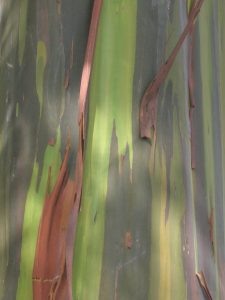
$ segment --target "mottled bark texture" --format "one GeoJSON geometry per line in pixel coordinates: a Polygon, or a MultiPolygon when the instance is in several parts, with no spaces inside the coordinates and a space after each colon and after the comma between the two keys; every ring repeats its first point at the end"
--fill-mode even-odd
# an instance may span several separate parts
{"type": "Polygon", "coordinates": [[[86,0],[1,0],[0,5],[0,300],[56,299],[95,300],[184,300],[225,299],[225,94],[225,0],[104,0],[100,1],[86,0]],[[160,71],[164,65],[163,79],[157,87],[157,94],[150,106],[157,100],[157,108],[148,120],[147,138],[154,136],[154,129],[157,128],[157,138],[150,140],[141,138],[139,125],[141,102],[147,88],[160,71]],[[170,61],[169,68],[165,66],[187,24],[191,24],[179,50],[170,61]],[[88,40],[91,18],[96,27],[96,44],[92,44],[93,62],[88,40]],[[102,4],[99,23],[91,17],[94,4],[102,4]],[[192,16],[195,4],[198,8],[192,16]],[[40,290],[40,278],[44,281],[40,290]],[[76,222],[76,235],[73,241],[76,222]]]}

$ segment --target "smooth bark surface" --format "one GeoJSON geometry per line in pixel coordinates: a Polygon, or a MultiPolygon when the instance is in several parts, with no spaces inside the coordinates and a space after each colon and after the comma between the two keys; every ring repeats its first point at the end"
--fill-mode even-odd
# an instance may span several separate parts
{"type": "MultiPolygon", "coordinates": [[[[154,145],[139,137],[139,115],[141,100],[148,85],[155,77],[173,50],[187,23],[193,1],[173,0],[103,0],[88,94],[87,119],[85,123],[84,164],[83,188],[74,247],[73,264],[70,259],[66,266],[69,271],[74,300],[137,300],[189,300],[204,299],[223,300],[225,296],[225,183],[225,60],[223,50],[225,46],[225,0],[204,0],[194,26],[194,33],[184,42],[159,90],[156,115],[157,137],[154,145]]],[[[69,183],[74,183],[77,153],[79,153],[79,94],[93,5],[91,0],[74,1],[70,0],[2,0],[0,4],[0,300],[30,300],[33,296],[32,278],[39,229],[45,208],[46,193],[52,196],[64,157],[70,131],[70,148],[65,174],[69,183]]],[[[50,248],[46,247],[44,259],[54,268],[61,267],[52,261],[66,246],[59,243],[70,243],[72,239],[54,239],[58,234],[56,227],[51,226],[50,248]]],[[[68,212],[64,214],[58,209],[53,215],[54,224],[73,225],[68,212]]],[[[61,294],[61,298],[69,298],[69,294],[61,294]]],[[[45,269],[53,270],[45,263],[45,269]]]]}

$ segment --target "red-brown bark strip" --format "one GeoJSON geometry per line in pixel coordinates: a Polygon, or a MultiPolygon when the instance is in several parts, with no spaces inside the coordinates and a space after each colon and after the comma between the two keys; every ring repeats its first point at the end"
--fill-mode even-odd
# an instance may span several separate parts
{"type": "Polygon", "coordinates": [[[125,234],[124,243],[126,248],[130,250],[131,249],[132,249],[133,244],[133,240],[132,233],[129,231],[128,230],[125,234]]]}
{"type": "MultiPolygon", "coordinates": [[[[86,102],[89,84],[90,78],[93,59],[94,54],[95,44],[97,34],[97,30],[102,6],[103,0],[95,0],[94,3],[92,15],[90,28],[89,35],[87,43],[85,58],[84,63],[81,80],[80,92],[79,99],[79,123],[83,122],[85,109],[86,107],[86,102]]],[[[84,135],[84,131],[85,129],[83,125],[83,127],[83,137],[84,135]]]]}
{"type": "Polygon", "coordinates": [[[49,299],[51,294],[52,299],[56,299],[56,294],[61,282],[64,271],[65,263],[65,250],[66,252],[65,237],[68,226],[68,221],[69,207],[71,210],[73,198],[72,196],[73,192],[73,186],[68,177],[68,162],[70,147],[70,143],[68,142],[63,162],[55,185],[53,190],[49,196],[50,172],[49,173],[45,201],[40,224],[38,236],[33,271],[33,296],[35,300],[40,299],[49,299]]]}
{"type": "MultiPolygon", "coordinates": [[[[51,176],[49,171],[47,187],[47,191],[39,229],[33,271],[33,296],[34,300],[46,300],[44,299],[58,300],[67,299],[72,300],[72,266],[73,250],[76,226],[79,210],[82,190],[85,136],[85,113],[87,97],[95,46],[98,26],[102,4],[102,0],[95,0],[94,2],[92,15],[83,70],[80,87],[79,104],[79,113],[78,117],[79,123],[79,134],[78,147],[74,181],[69,178],[68,162],[70,149],[70,139],[69,139],[64,157],[57,181],[51,194],[48,193],[51,176]]],[[[68,86],[66,81],[66,88],[68,86]]]]}
{"type": "Polygon", "coordinates": [[[72,300],[72,276],[73,254],[74,245],[76,228],[77,221],[80,205],[82,191],[83,175],[84,155],[85,137],[86,112],[85,114],[86,107],[87,97],[91,73],[93,63],[94,53],[97,36],[98,26],[100,18],[103,0],[94,0],[91,22],[89,32],[84,63],[81,80],[79,99],[79,113],[78,117],[79,123],[79,133],[78,150],[76,159],[75,178],[75,199],[73,209],[71,212],[69,229],[67,239],[67,248],[66,252],[67,264],[67,273],[69,289],[69,299],[72,300]]]}
{"type": "Polygon", "coordinates": [[[156,134],[157,112],[157,99],[160,87],[166,78],[182,45],[184,41],[187,36],[191,32],[193,25],[200,10],[204,0],[198,0],[192,7],[191,11],[188,18],[188,22],[177,43],[171,54],[165,63],[161,67],[158,73],[154,79],[147,88],[145,92],[141,102],[140,113],[140,134],[141,138],[151,139],[151,129],[155,130],[154,131],[154,140],[156,140],[156,134]]]}
{"type": "Polygon", "coordinates": [[[198,280],[199,284],[204,292],[204,293],[208,300],[213,300],[212,296],[209,290],[206,279],[204,275],[203,271],[199,271],[201,272],[196,273],[196,276],[198,280]]]}

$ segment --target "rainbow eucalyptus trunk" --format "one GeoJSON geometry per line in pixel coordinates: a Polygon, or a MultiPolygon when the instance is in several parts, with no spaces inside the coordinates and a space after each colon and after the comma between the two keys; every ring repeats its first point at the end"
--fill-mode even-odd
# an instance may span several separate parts
{"type": "Polygon", "coordinates": [[[42,300],[52,299],[69,300],[72,291],[74,300],[137,300],[202,300],[206,299],[225,300],[225,119],[225,60],[223,50],[225,46],[225,4],[223,0],[188,1],[178,0],[103,0],[98,28],[93,61],[89,60],[85,67],[92,67],[86,108],[83,125],[78,116],[80,87],[90,26],[93,4],[98,0],[58,0],[2,0],[0,4],[0,300],[23,300],[38,299],[34,281],[38,280],[50,287],[38,296],[42,300]],[[82,183],[82,194],[73,249],[73,227],[67,236],[68,224],[76,224],[70,219],[77,202],[72,185],[76,183],[76,159],[81,140],[84,160],[84,171],[82,183]],[[145,115],[149,126],[146,139],[140,138],[140,110],[142,97],[154,78],[159,74],[162,66],[167,73],[163,82],[157,82],[157,96],[146,100],[150,108],[145,115]],[[194,5],[200,6],[184,41],[174,60],[168,60],[191,17],[194,5]],[[64,190],[68,189],[73,196],[70,200],[59,190],[50,214],[45,211],[61,177],[64,190]],[[73,273],[66,273],[66,292],[60,288],[58,278],[59,256],[65,267],[73,273]],[[57,272],[52,278],[47,271],[35,277],[41,268],[57,272]],[[72,264],[64,250],[74,251],[72,264]],[[85,132],[81,139],[79,132],[84,124],[85,132]],[[70,146],[68,151],[68,133],[70,137],[70,146]],[[51,248],[43,245],[49,241],[51,248]]]}

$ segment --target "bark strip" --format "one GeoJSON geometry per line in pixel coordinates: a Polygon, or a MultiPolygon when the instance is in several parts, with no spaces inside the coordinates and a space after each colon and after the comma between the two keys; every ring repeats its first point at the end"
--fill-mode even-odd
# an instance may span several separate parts
{"type": "Polygon", "coordinates": [[[213,300],[213,299],[210,292],[207,284],[206,279],[203,272],[201,271],[197,273],[196,272],[196,276],[198,280],[199,284],[204,292],[204,294],[207,298],[209,300],[213,300]]]}
{"type": "Polygon", "coordinates": [[[181,47],[185,39],[191,32],[195,21],[198,14],[199,13],[204,0],[198,0],[192,7],[188,18],[188,22],[177,43],[174,49],[169,57],[165,63],[161,67],[158,73],[154,79],[147,88],[141,101],[140,112],[140,137],[145,138],[151,140],[151,128],[154,132],[154,142],[155,144],[156,136],[157,110],[157,100],[160,86],[163,83],[167,76],[181,47]]]}
{"type": "MultiPolygon", "coordinates": [[[[62,165],[54,189],[50,195],[47,193],[42,214],[37,242],[33,273],[33,296],[34,300],[43,300],[47,299],[56,300],[68,299],[72,300],[72,261],[76,227],[81,198],[83,173],[84,153],[86,112],[85,114],[87,96],[95,47],[98,26],[102,4],[102,0],[95,0],[94,3],[85,57],[81,80],[79,100],[79,114],[78,118],[79,122],[79,131],[78,150],[76,160],[75,176],[73,181],[69,177],[68,163],[70,148],[70,138],[68,141],[62,165]]],[[[48,183],[52,180],[49,172],[48,183]]]]}

